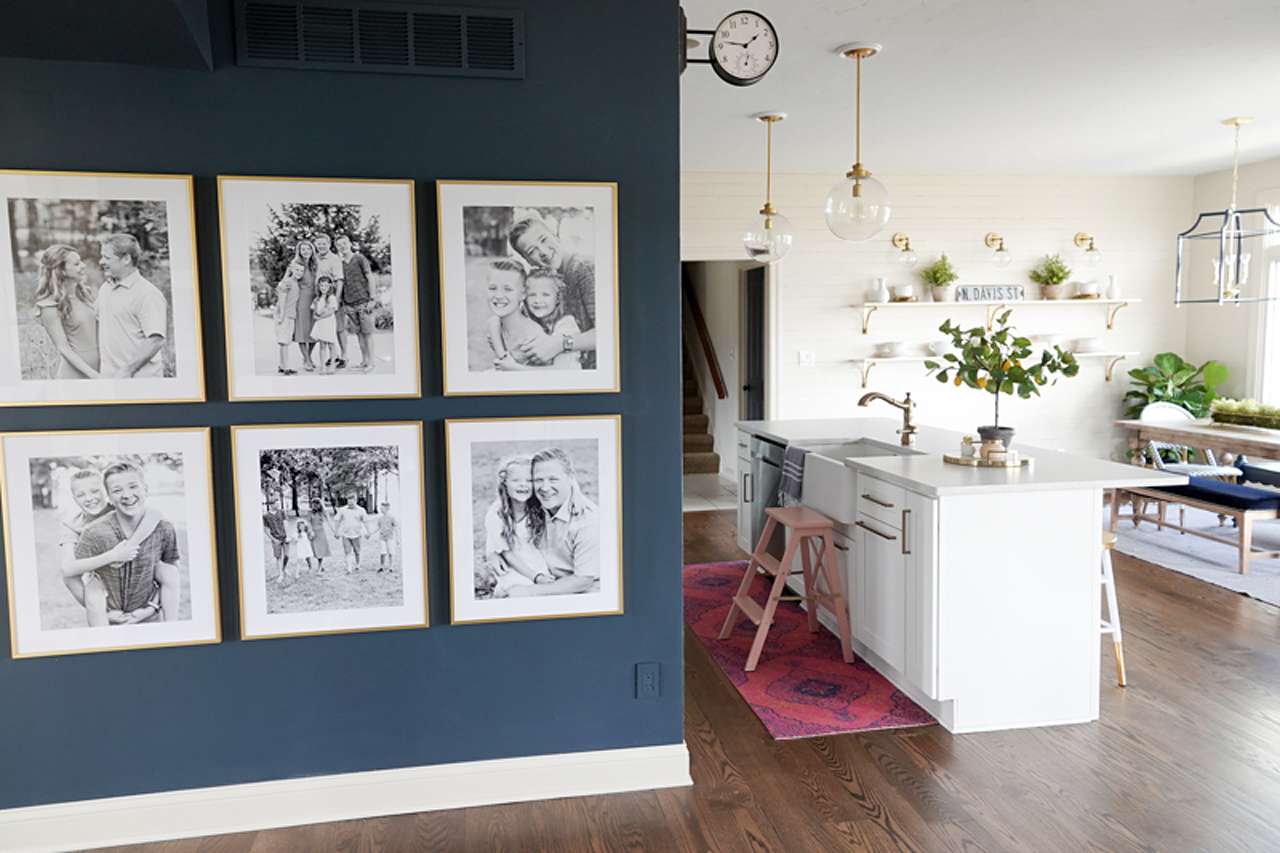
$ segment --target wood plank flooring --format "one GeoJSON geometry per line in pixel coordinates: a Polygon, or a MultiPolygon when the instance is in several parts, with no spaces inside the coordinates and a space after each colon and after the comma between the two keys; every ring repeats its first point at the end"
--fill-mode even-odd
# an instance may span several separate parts
{"type": "MultiPolygon", "coordinates": [[[[771,740],[692,635],[686,634],[686,733],[695,787],[355,821],[127,848],[142,853],[280,853],[287,851],[531,851],[601,853],[612,851],[1046,851],[1280,851],[1280,609],[1117,555],[1116,568],[1131,686],[1122,690],[1105,681],[1098,724],[954,737],[939,727],[779,742],[771,740]]],[[[738,558],[731,511],[685,515],[685,552],[688,563],[738,558]]],[[[1113,673],[1110,645],[1099,640],[1103,674],[1113,673]]]]}

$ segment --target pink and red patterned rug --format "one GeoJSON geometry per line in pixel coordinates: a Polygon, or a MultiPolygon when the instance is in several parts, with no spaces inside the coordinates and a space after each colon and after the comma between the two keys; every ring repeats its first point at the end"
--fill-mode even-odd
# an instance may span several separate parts
{"type": "MultiPolygon", "coordinates": [[[[935,719],[857,656],[851,665],[842,661],[839,639],[823,626],[816,634],[809,634],[805,612],[794,602],[781,602],[756,670],[747,674],[743,668],[757,627],[742,615],[728,640],[716,639],[747,564],[743,561],[685,565],[683,572],[685,621],[773,738],[780,740],[934,724],[935,719]]],[[[758,575],[750,591],[753,598],[763,605],[767,592],[766,577],[758,575]]]]}

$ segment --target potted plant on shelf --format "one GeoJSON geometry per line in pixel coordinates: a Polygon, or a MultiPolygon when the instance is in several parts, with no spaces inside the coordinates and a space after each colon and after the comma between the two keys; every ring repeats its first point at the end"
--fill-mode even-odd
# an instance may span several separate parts
{"type": "Polygon", "coordinates": [[[921,280],[930,287],[932,299],[936,302],[950,302],[954,300],[954,293],[952,286],[959,278],[958,274],[944,252],[938,260],[922,269],[919,273],[921,280]]]}
{"type": "Polygon", "coordinates": [[[925,360],[925,368],[942,383],[952,382],[957,386],[965,385],[992,394],[994,398],[994,417],[993,424],[979,427],[978,431],[983,440],[1000,439],[1006,448],[1010,447],[1014,432],[1014,428],[999,425],[999,406],[1001,394],[1016,395],[1023,399],[1039,396],[1042,385],[1056,383],[1055,375],[1071,377],[1078,373],[1079,367],[1074,355],[1056,346],[1042,350],[1038,361],[1028,362],[1033,352],[1032,341],[1017,334],[1008,322],[1012,311],[1006,310],[997,316],[991,328],[978,327],[963,329],[947,320],[939,327],[940,331],[949,336],[956,351],[942,356],[943,361],[925,360]]]}
{"type": "Polygon", "coordinates": [[[1065,284],[1070,275],[1071,271],[1058,254],[1045,256],[1029,274],[1030,279],[1040,286],[1042,298],[1048,300],[1058,300],[1067,297],[1067,288],[1065,284]]]}
{"type": "Polygon", "coordinates": [[[1139,418],[1143,409],[1154,402],[1168,402],[1180,406],[1199,419],[1210,415],[1210,408],[1216,397],[1215,389],[1227,380],[1228,368],[1220,362],[1210,360],[1197,367],[1171,352],[1156,354],[1149,366],[1128,371],[1134,386],[1125,394],[1125,417],[1131,419],[1139,418]]]}

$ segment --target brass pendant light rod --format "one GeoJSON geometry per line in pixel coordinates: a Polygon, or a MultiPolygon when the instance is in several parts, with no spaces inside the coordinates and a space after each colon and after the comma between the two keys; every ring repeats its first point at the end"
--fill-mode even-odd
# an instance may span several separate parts
{"type": "Polygon", "coordinates": [[[772,136],[774,124],[786,119],[786,112],[774,112],[757,113],[753,117],[765,124],[767,129],[766,178],[766,202],[759,212],[767,217],[778,213],[772,204],[772,136]]]}
{"type": "Polygon", "coordinates": [[[857,42],[844,45],[836,50],[844,58],[855,60],[856,69],[855,76],[855,161],[852,168],[845,176],[855,180],[855,196],[857,193],[859,179],[870,176],[871,172],[864,167],[861,155],[861,95],[862,61],[879,53],[882,48],[881,44],[868,42],[857,42]]]}
{"type": "Polygon", "coordinates": [[[1229,211],[1235,211],[1237,207],[1239,160],[1239,150],[1240,130],[1242,126],[1252,123],[1254,119],[1248,116],[1236,116],[1222,120],[1221,124],[1234,128],[1233,166],[1232,175],[1232,190],[1229,211]]]}

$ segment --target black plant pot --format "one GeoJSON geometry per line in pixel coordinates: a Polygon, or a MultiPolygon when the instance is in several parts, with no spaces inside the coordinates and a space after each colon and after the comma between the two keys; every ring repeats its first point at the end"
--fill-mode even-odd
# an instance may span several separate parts
{"type": "Polygon", "coordinates": [[[984,441],[995,439],[1001,440],[1006,449],[1010,449],[1015,431],[1013,428],[1005,426],[996,427],[988,425],[979,427],[978,431],[980,438],[984,441]]]}

